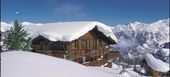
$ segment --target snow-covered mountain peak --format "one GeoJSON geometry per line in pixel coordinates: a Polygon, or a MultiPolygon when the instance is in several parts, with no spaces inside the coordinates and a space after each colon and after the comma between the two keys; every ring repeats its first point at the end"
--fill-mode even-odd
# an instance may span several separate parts
{"type": "Polygon", "coordinates": [[[133,54],[135,53],[136,55],[136,51],[141,52],[141,50],[137,48],[143,47],[144,51],[148,51],[148,50],[145,49],[151,49],[149,51],[154,52],[157,49],[161,47],[161,45],[167,42],[169,42],[169,19],[164,19],[166,20],[161,20],[148,24],[143,23],[139,22],[135,22],[123,25],[118,25],[116,26],[112,29],[114,34],[115,34],[119,41],[119,42],[113,47],[117,50],[123,53],[124,54],[128,52],[131,52],[133,54]],[[147,45],[147,48],[146,47],[147,45]]]}
{"type": "Polygon", "coordinates": [[[35,25],[33,26],[37,25],[36,26],[44,25],[41,23],[36,23],[26,22],[22,22],[22,25],[28,26],[31,25],[35,25]]]}
{"type": "Polygon", "coordinates": [[[128,26],[137,25],[143,25],[145,24],[137,21],[134,22],[131,22],[127,24],[128,26]]]}
{"type": "Polygon", "coordinates": [[[166,25],[169,24],[169,17],[168,19],[160,20],[159,20],[155,22],[151,23],[151,25],[155,25],[166,24],[166,25]]]}
{"type": "Polygon", "coordinates": [[[11,26],[12,28],[12,25],[4,22],[2,20],[1,23],[1,32],[4,32],[10,29],[11,26]]]}

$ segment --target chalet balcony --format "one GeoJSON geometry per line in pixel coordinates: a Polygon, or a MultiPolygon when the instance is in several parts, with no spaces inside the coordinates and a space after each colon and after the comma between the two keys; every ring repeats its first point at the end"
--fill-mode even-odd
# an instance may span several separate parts
{"type": "Polygon", "coordinates": [[[71,50],[71,52],[70,50],[68,54],[70,58],[80,58],[85,56],[85,51],[83,50],[71,50]]]}
{"type": "Polygon", "coordinates": [[[108,53],[108,49],[106,48],[101,48],[98,50],[99,49],[93,50],[91,50],[86,52],[87,54],[86,55],[96,56],[100,55],[104,55],[108,53]]]}

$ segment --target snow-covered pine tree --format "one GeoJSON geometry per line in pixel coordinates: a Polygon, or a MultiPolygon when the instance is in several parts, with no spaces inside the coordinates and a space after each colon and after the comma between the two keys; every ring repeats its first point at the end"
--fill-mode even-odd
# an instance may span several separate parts
{"type": "Polygon", "coordinates": [[[10,29],[8,34],[6,38],[5,36],[4,43],[4,44],[8,51],[9,50],[18,50],[31,51],[31,39],[32,41],[31,37],[27,36],[30,35],[24,30],[22,25],[17,22],[19,21],[15,20],[14,23],[13,27],[10,28],[12,29],[10,29]]]}

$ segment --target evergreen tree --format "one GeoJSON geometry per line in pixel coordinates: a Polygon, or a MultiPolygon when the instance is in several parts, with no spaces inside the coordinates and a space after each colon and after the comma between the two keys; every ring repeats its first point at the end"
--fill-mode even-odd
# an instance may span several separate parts
{"type": "Polygon", "coordinates": [[[18,50],[31,51],[31,37],[27,36],[30,35],[24,30],[22,25],[17,22],[19,21],[15,20],[14,23],[13,27],[10,28],[12,29],[10,29],[8,34],[6,38],[5,36],[4,42],[5,46],[6,46],[7,50],[18,50]]]}

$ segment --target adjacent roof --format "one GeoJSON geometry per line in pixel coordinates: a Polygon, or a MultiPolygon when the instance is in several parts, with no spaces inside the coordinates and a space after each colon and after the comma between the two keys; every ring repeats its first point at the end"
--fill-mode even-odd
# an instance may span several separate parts
{"type": "Polygon", "coordinates": [[[99,22],[93,21],[77,21],[75,22],[65,22],[51,23],[47,23],[45,24],[32,27],[30,30],[28,30],[32,37],[34,38],[40,35],[50,40],[51,41],[71,41],[77,39],[82,36],[89,31],[96,27],[98,27],[96,28],[106,36],[112,38],[116,43],[117,41],[117,39],[113,33],[111,28],[108,26],[99,22]]]}
{"type": "Polygon", "coordinates": [[[170,56],[169,51],[170,53],[170,49],[164,48],[163,48],[161,52],[163,56],[170,56]]]}
{"type": "Polygon", "coordinates": [[[168,72],[169,70],[169,64],[164,62],[159,59],[156,59],[152,54],[148,53],[144,55],[144,57],[148,65],[154,70],[160,72],[168,72]]]}

